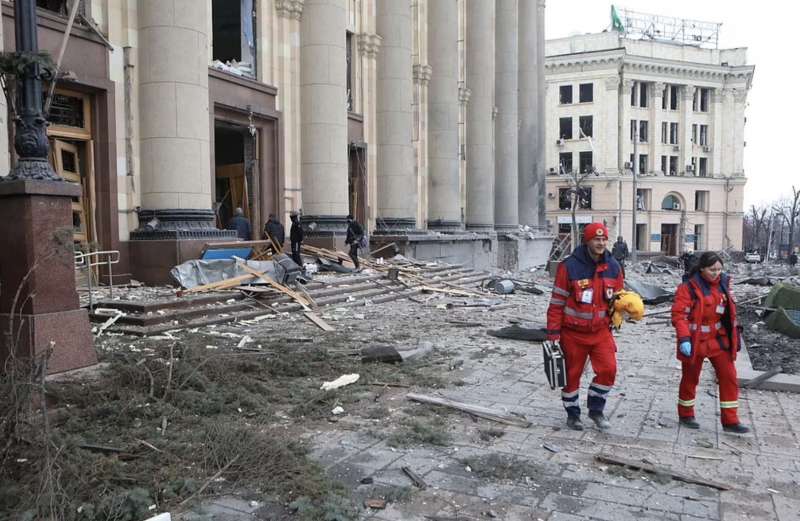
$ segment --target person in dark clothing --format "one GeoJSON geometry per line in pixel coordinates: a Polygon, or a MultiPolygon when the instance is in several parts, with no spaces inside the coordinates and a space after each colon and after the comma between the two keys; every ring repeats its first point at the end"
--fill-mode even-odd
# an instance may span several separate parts
{"type": "Polygon", "coordinates": [[[361,241],[364,235],[363,227],[356,221],[354,219],[352,215],[347,215],[347,222],[348,224],[345,243],[350,246],[349,255],[353,262],[357,271],[360,267],[358,257],[358,252],[361,241]]]}
{"type": "Polygon", "coordinates": [[[297,213],[293,212],[290,216],[291,224],[290,234],[291,252],[291,256],[293,260],[298,266],[302,267],[302,260],[300,254],[301,247],[304,236],[304,232],[301,226],[299,216],[297,213]]]}
{"type": "Polygon", "coordinates": [[[251,226],[249,220],[244,215],[242,208],[236,208],[234,211],[234,215],[229,221],[227,227],[228,230],[235,230],[239,239],[247,241],[251,239],[251,226]]]}
{"type": "Polygon", "coordinates": [[[614,259],[618,262],[623,270],[623,277],[624,275],[625,260],[629,257],[629,249],[627,244],[624,240],[622,236],[618,236],[617,239],[612,248],[612,255],[614,259]]]}
{"type": "Polygon", "coordinates": [[[680,260],[683,262],[684,272],[682,278],[683,282],[687,281],[689,277],[689,273],[691,272],[697,261],[697,257],[693,251],[687,250],[680,256],[680,260]]]}
{"type": "Polygon", "coordinates": [[[265,224],[264,229],[265,238],[270,239],[282,250],[285,242],[285,231],[284,227],[276,217],[274,214],[269,214],[268,220],[265,224]]]}
{"type": "Polygon", "coordinates": [[[795,267],[798,261],[798,255],[796,251],[793,251],[790,255],[788,261],[789,259],[789,265],[793,268],[795,267]]]}

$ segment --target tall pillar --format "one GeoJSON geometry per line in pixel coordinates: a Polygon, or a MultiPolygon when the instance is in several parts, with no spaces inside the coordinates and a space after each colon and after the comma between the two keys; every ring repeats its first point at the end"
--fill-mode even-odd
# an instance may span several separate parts
{"type": "Polygon", "coordinates": [[[662,126],[665,112],[662,108],[663,94],[666,84],[662,82],[656,82],[651,84],[651,88],[653,92],[650,102],[650,134],[649,138],[650,142],[649,151],[650,156],[649,167],[650,171],[659,172],[661,167],[661,163],[659,151],[663,150],[663,145],[661,141],[662,135],[662,126]]]}
{"type": "Polygon", "coordinates": [[[470,101],[467,107],[467,163],[466,186],[467,191],[466,214],[466,224],[468,229],[479,231],[492,231],[494,227],[494,196],[495,190],[494,139],[494,129],[495,35],[495,0],[471,0],[467,3],[466,24],[466,84],[471,92],[470,101]]]}
{"type": "Polygon", "coordinates": [[[377,202],[377,230],[415,229],[418,199],[412,140],[413,115],[412,110],[413,81],[412,47],[413,31],[411,5],[410,0],[377,0],[376,29],[382,40],[382,54],[377,65],[377,137],[378,141],[377,202]]]}
{"type": "Polygon", "coordinates": [[[140,53],[139,74],[141,157],[141,201],[143,210],[139,212],[140,229],[131,234],[132,240],[226,237],[232,234],[216,231],[211,192],[209,103],[208,84],[208,13],[206,2],[191,2],[187,0],[138,0],[140,53]]]}
{"type": "Polygon", "coordinates": [[[692,106],[694,87],[693,85],[684,85],[680,90],[680,101],[679,140],[680,148],[678,172],[685,172],[685,176],[696,176],[698,172],[686,172],[686,167],[691,164],[691,160],[694,152],[693,147],[691,130],[693,110],[692,106]]]}
{"type": "Polygon", "coordinates": [[[458,128],[459,114],[458,58],[458,0],[436,0],[427,4],[428,14],[428,61],[431,68],[428,103],[429,113],[429,159],[428,228],[435,230],[457,230],[462,228],[460,205],[459,152],[458,128]]]}
{"type": "Polygon", "coordinates": [[[330,234],[343,231],[345,226],[345,216],[349,213],[348,180],[346,85],[346,54],[345,45],[346,15],[346,0],[306,0],[301,24],[300,69],[302,158],[301,165],[303,212],[303,222],[317,222],[315,233],[330,234]]]}
{"type": "Polygon", "coordinates": [[[543,107],[542,96],[544,92],[543,56],[544,37],[543,32],[543,16],[544,4],[543,0],[520,0],[519,5],[519,139],[520,144],[518,152],[519,158],[519,217],[522,224],[543,224],[544,196],[543,127],[542,113],[543,107]]]}
{"type": "Polygon", "coordinates": [[[495,216],[495,228],[499,230],[517,229],[519,222],[518,203],[518,57],[518,0],[496,0],[495,59],[495,93],[497,112],[495,123],[495,216]]]}

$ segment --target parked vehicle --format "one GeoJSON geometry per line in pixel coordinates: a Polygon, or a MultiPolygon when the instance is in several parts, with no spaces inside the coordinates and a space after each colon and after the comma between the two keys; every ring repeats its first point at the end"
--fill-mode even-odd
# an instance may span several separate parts
{"type": "Polygon", "coordinates": [[[745,261],[749,263],[758,263],[762,262],[762,260],[761,255],[757,252],[750,252],[745,254],[745,261]]]}

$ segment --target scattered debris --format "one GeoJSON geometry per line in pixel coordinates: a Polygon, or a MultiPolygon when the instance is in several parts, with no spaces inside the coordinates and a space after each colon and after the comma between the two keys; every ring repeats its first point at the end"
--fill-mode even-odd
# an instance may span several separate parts
{"type": "Polygon", "coordinates": [[[400,468],[411,480],[416,487],[422,490],[426,490],[428,486],[426,482],[408,466],[404,466],[400,468]]]}
{"type": "Polygon", "coordinates": [[[732,490],[729,485],[698,477],[685,473],[664,467],[659,467],[652,464],[609,455],[600,454],[594,457],[599,462],[626,467],[658,475],[666,475],[678,481],[707,486],[721,491],[732,490]]]}
{"type": "Polygon", "coordinates": [[[387,504],[386,500],[382,499],[374,498],[364,500],[364,507],[372,509],[385,509],[387,504]]]}
{"type": "Polygon", "coordinates": [[[356,373],[351,374],[346,374],[341,376],[335,380],[328,382],[329,381],[324,382],[320,388],[321,390],[326,391],[334,390],[354,383],[358,381],[360,377],[360,375],[356,373]]]}
{"type": "Polygon", "coordinates": [[[409,393],[406,397],[410,400],[425,403],[444,406],[452,408],[487,419],[497,422],[526,428],[531,426],[532,423],[520,417],[505,413],[482,406],[458,402],[444,398],[413,393],[409,393]]]}
{"type": "Polygon", "coordinates": [[[546,340],[546,334],[544,328],[526,328],[514,324],[514,325],[495,330],[491,330],[487,331],[488,334],[495,337],[517,340],[539,342],[546,340]]]}

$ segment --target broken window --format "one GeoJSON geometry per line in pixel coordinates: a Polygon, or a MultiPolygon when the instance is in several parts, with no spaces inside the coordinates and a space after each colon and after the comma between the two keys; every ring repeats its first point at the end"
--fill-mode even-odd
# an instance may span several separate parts
{"type": "Polygon", "coordinates": [[[254,12],[254,0],[212,0],[212,60],[215,67],[228,72],[249,77],[256,77],[256,60],[254,12]]]}
{"type": "Polygon", "coordinates": [[[559,210],[570,210],[572,205],[571,196],[571,189],[567,188],[559,188],[559,210]]]}
{"type": "MultiPolygon", "coordinates": [[[[592,187],[581,187],[579,191],[578,203],[577,208],[582,209],[591,209],[592,195],[592,187]]],[[[564,210],[570,210],[572,207],[572,194],[574,190],[571,188],[559,188],[559,209],[564,210]]]]}
{"type": "Polygon", "coordinates": [[[708,125],[700,125],[699,130],[699,144],[705,146],[709,145],[708,144],[708,125]]]}
{"type": "Polygon", "coordinates": [[[678,123],[676,122],[671,122],[670,125],[670,130],[669,143],[677,146],[679,137],[678,134],[678,123]]]}
{"type": "Polygon", "coordinates": [[[667,84],[662,92],[662,109],[665,110],[667,109],[669,93],[669,87],[667,84]]]}
{"type": "Polygon", "coordinates": [[[661,125],[661,143],[663,144],[667,144],[668,142],[668,122],[662,122],[661,125]]]}
{"type": "Polygon", "coordinates": [[[572,117],[563,117],[559,119],[559,135],[561,139],[572,139],[573,135],[572,126],[572,117]]]}
{"type": "Polygon", "coordinates": [[[648,172],[648,155],[646,154],[640,154],[639,157],[639,168],[638,172],[641,174],[648,172]]]}
{"type": "Polygon", "coordinates": [[[694,87],[693,92],[692,103],[692,107],[693,111],[698,111],[698,89],[694,87]]]}
{"type": "Polygon", "coordinates": [[[593,137],[593,116],[579,116],[579,128],[581,133],[579,137],[584,138],[589,137],[593,137]]]}
{"type": "Polygon", "coordinates": [[[560,173],[571,173],[573,168],[573,155],[570,151],[565,153],[559,153],[559,159],[560,173]]]}
{"type": "Polygon", "coordinates": [[[679,86],[675,85],[670,85],[669,88],[669,110],[678,110],[679,90],[679,86]]]}
{"type": "Polygon", "coordinates": [[[584,84],[579,84],[579,103],[588,103],[593,101],[593,83],[588,83],[584,84]]]}
{"type": "Polygon", "coordinates": [[[637,210],[648,210],[650,206],[651,189],[637,189],[637,210]]]}
{"type": "Polygon", "coordinates": [[[669,174],[667,175],[676,176],[678,172],[678,156],[670,156],[669,161],[669,174]]]}
{"type": "Polygon", "coordinates": [[[695,191],[695,211],[708,211],[708,205],[709,191],[697,190],[699,191],[695,191]]]}
{"type": "Polygon", "coordinates": [[[593,153],[590,151],[586,151],[584,152],[579,152],[579,165],[580,173],[588,173],[592,171],[593,165],[592,166],[593,158],[593,153]]]}
{"type": "Polygon", "coordinates": [[[648,143],[648,121],[643,120],[639,122],[639,143],[648,143]]]}
{"type": "Polygon", "coordinates": [[[571,104],[573,97],[573,89],[572,85],[563,85],[559,87],[559,104],[571,104]]]}
{"type": "Polygon", "coordinates": [[[681,208],[680,200],[675,195],[669,194],[663,199],[662,203],[661,208],[665,210],[680,210],[681,208]]]}
{"type": "Polygon", "coordinates": [[[708,171],[708,159],[706,158],[703,157],[699,158],[699,176],[702,177],[707,177],[708,171]]]}
{"type": "MultiPolygon", "coordinates": [[[[36,0],[36,7],[52,12],[53,12],[65,17],[69,16],[69,8],[73,3],[66,0],[36,0]]],[[[89,14],[86,0],[79,0],[78,14],[88,18],[89,14]]]]}
{"type": "Polygon", "coordinates": [[[700,94],[699,97],[699,112],[708,112],[709,110],[710,92],[710,88],[702,88],[698,90],[700,94]]]}
{"type": "Polygon", "coordinates": [[[692,124],[691,137],[691,142],[695,144],[699,143],[697,139],[698,135],[698,125],[696,124],[692,124]]]}
{"type": "Polygon", "coordinates": [[[646,108],[648,105],[648,83],[639,83],[639,107],[646,108]]]}
{"type": "Polygon", "coordinates": [[[668,171],[668,157],[662,154],[661,159],[661,171],[662,175],[667,175],[668,171]]]}

